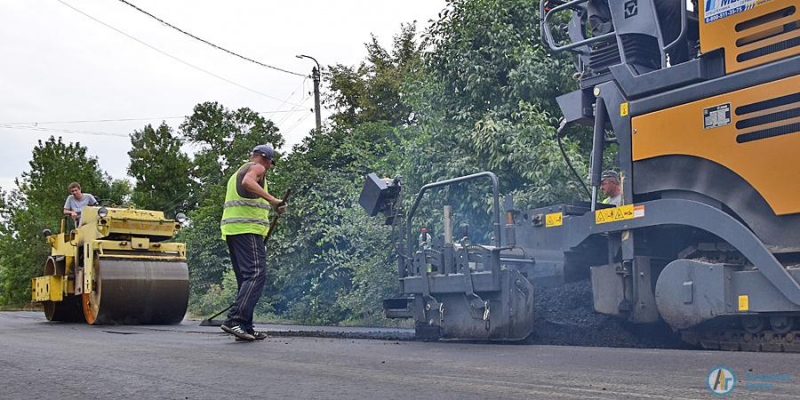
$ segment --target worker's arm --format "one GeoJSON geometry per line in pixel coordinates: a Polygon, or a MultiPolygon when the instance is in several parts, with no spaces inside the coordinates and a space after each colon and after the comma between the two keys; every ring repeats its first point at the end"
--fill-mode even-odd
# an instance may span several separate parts
{"type": "Polygon", "coordinates": [[[71,204],[70,199],[71,201],[71,196],[68,196],[63,208],[63,214],[68,215],[70,215],[73,219],[77,219],[78,218],[78,214],[70,208],[71,204]]]}
{"type": "Polygon", "coordinates": [[[266,170],[262,165],[255,164],[249,168],[242,180],[243,187],[248,191],[268,201],[273,209],[277,210],[280,215],[285,211],[285,205],[281,207],[282,200],[274,197],[270,194],[261,186],[258,183],[265,174],[266,170]]]}

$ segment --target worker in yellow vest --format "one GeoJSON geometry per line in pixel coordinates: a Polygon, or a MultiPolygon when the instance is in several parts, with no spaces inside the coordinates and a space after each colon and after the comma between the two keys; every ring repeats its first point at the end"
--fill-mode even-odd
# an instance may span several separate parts
{"type": "Polygon", "coordinates": [[[623,206],[623,201],[622,188],[619,175],[616,171],[610,170],[602,172],[600,190],[607,196],[605,200],[602,201],[603,204],[609,204],[618,207],[623,206]]]}
{"type": "Polygon", "coordinates": [[[285,203],[269,194],[265,177],[267,171],[274,163],[274,149],[269,145],[259,145],[254,148],[250,161],[241,166],[228,180],[223,215],[220,223],[223,239],[227,244],[239,288],[236,300],[221,327],[224,331],[235,336],[239,340],[251,341],[264,339],[268,335],[254,330],[253,323],[253,315],[255,307],[262,293],[266,278],[266,252],[264,240],[269,230],[269,211],[274,208],[281,215],[285,210],[285,203]]]}

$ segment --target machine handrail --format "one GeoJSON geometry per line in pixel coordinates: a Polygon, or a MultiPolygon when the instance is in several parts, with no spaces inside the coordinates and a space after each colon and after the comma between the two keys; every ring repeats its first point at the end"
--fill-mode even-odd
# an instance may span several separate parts
{"type": "Polygon", "coordinates": [[[615,36],[615,31],[611,31],[611,32],[562,46],[556,45],[549,22],[550,17],[555,13],[575,6],[579,4],[588,2],[590,0],[572,0],[551,9],[545,13],[544,6],[544,1],[540,1],[540,15],[544,15],[541,23],[542,37],[545,42],[552,51],[557,52],[566,50],[570,50],[575,48],[584,46],[595,42],[604,40],[615,36]]]}
{"type": "MultiPolygon", "coordinates": [[[[688,27],[687,29],[688,24],[687,21],[688,17],[687,6],[683,1],[681,9],[681,30],[678,36],[671,42],[667,45],[662,48],[662,52],[667,52],[673,48],[676,45],[682,41],[684,41],[687,33],[688,27]]],[[[661,29],[659,21],[659,31],[661,29]]]]}
{"type": "MultiPolygon", "coordinates": [[[[591,44],[595,42],[604,40],[615,36],[615,30],[604,34],[561,46],[557,45],[553,37],[550,23],[550,19],[552,15],[565,9],[568,9],[577,5],[588,2],[590,0],[573,0],[557,6],[545,12],[545,1],[540,1],[540,15],[543,16],[541,23],[542,38],[544,42],[552,51],[556,52],[573,49],[591,44]]],[[[674,47],[686,39],[688,28],[688,11],[685,3],[681,8],[681,29],[679,35],[672,41],[660,49],[662,53],[668,52],[674,47]]],[[[658,27],[660,31],[660,22],[657,21],[658,27]]]]}
{"type": "Polygon", "coordinates": [[[413,244],[412,219],[416,211],[423,196],[428,189],[438,188],[485,177],[491,180],[493,185],[493,198],[494,228],[494,241],[498,247],[500,247],[501,231],[499,205],[499,181],[497,177],[494,173],[487,171],[469,175],[442,181],[432,183],[424,185],[418,193],[414,203],[407,217],[407,221],[406,225],[408,245],[408,258],[413,259],[413,244]]]}

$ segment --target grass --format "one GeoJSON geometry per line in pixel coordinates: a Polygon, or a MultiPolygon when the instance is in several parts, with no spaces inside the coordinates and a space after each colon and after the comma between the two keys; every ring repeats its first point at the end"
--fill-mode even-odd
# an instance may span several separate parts
{"type": "MultiPolygon", "coordinates": [[[[394,320],[383,318],[377,321],[373,320],[366,321],[352,320],[346,320],[336,324],[331,324],[327,326],[355,327],[390,328],[414,328],[413,320],[394,320]]],[[[254,315],[254,323],[265,324],[290,325],[315,325],[313,324],[305,323],[271,314],[257,314],[254,315]]],[[[192,320],[203,320],[214,314],[200,316],[189,312],[186,318],[192,320]]],[[[215,320],[224,320],[227,313],[223,313],[215,318],[215,320]]]]}
{"type": "MultiPolygon", "coordinates": [[[[280,317],[273,314],[261,315],[263,314],[256,314],[253,319],[255,323],[270,324],[274,324],[295,325],[300,324],[296,321],[280,317]]],[[[189,312],[186,317],[187,319],[200,321],[206,319],[214,314],[204,315],[199,315],[189,312]]],[[[216,320],[224,320],[227,313],[224,313],[214,318],[216,320]]]]}
{"type": "Polygon", "coordinates": [[[0,311],[42,311],[43,309],[41,303],[21,303],[23,304],[0,305],[0,311]]]}

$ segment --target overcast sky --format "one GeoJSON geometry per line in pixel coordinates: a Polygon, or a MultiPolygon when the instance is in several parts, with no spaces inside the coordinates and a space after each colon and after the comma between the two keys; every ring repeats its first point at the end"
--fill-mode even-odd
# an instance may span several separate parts
{"type": "MultiPolygon", "coordinates": [[[[127,134],[149,123],[158,125],[163,119],[175,129],[196,104],[206,101],[217,101],[229,108],[250,107],[276,122],[290,146],[301,141],[314,125],[311,80],[251,64],[203,44],[165,26],[117,0],[0,0],[0,134],[3,140],[0,152],[0,188],[13,190],[13,179],[29,168],[32,147],[51,135],[62,136],[65,142],[79,141],[99,160],[101,167],[115,178],[125,178],[130,144],[127,134]],[[163,54],[68,7],[63,2],[169,55],[163,54]],[[136,121],[74,122],[129,119],[136,121]]],[[[339,63],[354,66],[366,56],[364,45],[374,33],[386,47],[403,23],[416,20],[421,30],[445,5],[445,0],[321,0],[267,1],[245,0],[127,0],[141,8],[190,33],[238,53],[287,70],[310,74],[313,61],[294,58],[299,53],[315,57],[323,66],[339,63]]]]}

